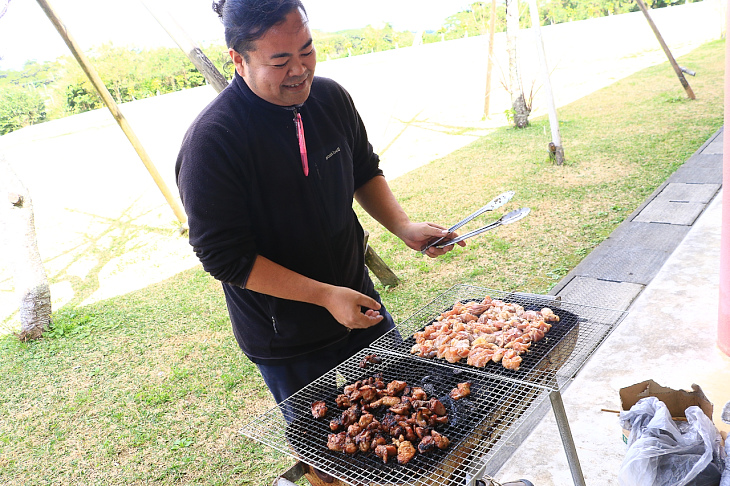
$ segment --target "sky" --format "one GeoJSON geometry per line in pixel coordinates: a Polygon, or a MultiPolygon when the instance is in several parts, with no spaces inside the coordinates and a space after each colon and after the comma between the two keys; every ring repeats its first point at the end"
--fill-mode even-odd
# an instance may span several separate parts
{"type": "MultiPolygon", "coordinates": [[[[143,1],[155,4],[169,11],[172,16],[196,43],[203,46],[215,42],[223,43],[223,27],[211,7],[212,0],[47,0],[73,38],[85,50],[109,41],[115,45],[146,48],[160,46],[177,47],[145,7],[143,1]]],[[[446,18],[466,8],[472,0],[302,0],[309,15],[311,28],[329,32],[389,22],[398,30],[422,30],[438,29],[446,18]]],[[[35,0],[10,0],[6,14],[0,20],[0,69],[21,69],[25,61],[34,59],[40,62],[53,59],[71,52],[35,0]]],[[[9,0],[0,0],[0,12],[2,7],[9,0]]]]}

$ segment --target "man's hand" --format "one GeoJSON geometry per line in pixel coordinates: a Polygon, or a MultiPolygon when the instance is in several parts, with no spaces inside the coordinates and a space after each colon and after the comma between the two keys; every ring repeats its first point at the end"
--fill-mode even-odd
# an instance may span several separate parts
{"type": "MultiPolygon", "coordinates": [[[[459,235],[456,232],[448,233],[446,228],[437,224],[425,222],[423,223],[408,223],[398,236],[404,241],[407,246],[415,250],[420,251],[431,242],[443,237],[447,241],[459,235]]],[[[455,245],[450,245],[441,249],[434,247],[429,248],[424,254],[430,257],[434,258],[444,254],[452,250],[455,245]]],[[[466,242],[462,241],[457,244],[463,247],[466,246],[466,242]]]]}
{"type": "Polygon", "coordinates": [[[377,324],[383,320],[384,316],[379,313],[381,305],[374,299],[349,288],[343,287],[331,287],[324,302],[324,306],[340,324],[351,329],[361,329],[368,328],[377,324]],[[361,308],[367,308],[367,310],[363,313],[361,308]]]}

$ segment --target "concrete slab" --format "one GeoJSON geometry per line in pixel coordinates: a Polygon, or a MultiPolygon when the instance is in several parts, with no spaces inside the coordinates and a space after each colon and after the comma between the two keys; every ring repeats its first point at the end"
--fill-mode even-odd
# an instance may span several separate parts
{"type": "Polygon", "coordinates": [[[657,198],[649,203],[633,220],[634,222],[657,223],[661,223],[677,225],[685,225],[689,226],[693,224],[699,214],[704,210],[706,205],[702,203],[686,202],[676,202],[661,200],[657,198]]]}
{"type": "Polygon", "coordinates": [[[717,192],[721,188],[721,184],[698,184],[676,183],[669,183],[664,188],[660,194],[655,199],[672,202],[697,203],[706,204],[713,199],[717,192]]]}
{"type": "Polygon", "coordinates": [[[612,235],[601,244],[611,246],[621,246],[631,248],[638,248],[671,252],[676,248],[690,230],[689,226],[676,225],[630,221],[626,221],[610,234],[612,235]]]}
{"type": "Polygon", "coordinates": [[[716,167],[702,168],[691,166],[680,166],[677,171],[668,178],[667,182],[695,183],[702,184],[700,183],[722,184],[722,163],[716,167]]]}
{"type": "Polygon", "coordinates": [[[628,308],[634,300],[643,290],[644,286],[639,284],[601,280],[595,278],[578,276],[573,278],[557,295],[564,301],[583,305],[613,309],[618,309],[623,310],[628,308]]]}
{"type": "Polygon", "coordinates": [[[590,277],[601,280],[619,282],[625,282],[646,285],[651,281],[669,256],[669,252],[664,251],[616,246],[601,245],[585,258],[574,270],[574,274],[578,276],[590,277]]]}
{"type": "Polygon", "coordinates": [[[711,169],[723,166],[722,154],[698,153],[689,158],[682,166],[689,167],[711,169]]]}

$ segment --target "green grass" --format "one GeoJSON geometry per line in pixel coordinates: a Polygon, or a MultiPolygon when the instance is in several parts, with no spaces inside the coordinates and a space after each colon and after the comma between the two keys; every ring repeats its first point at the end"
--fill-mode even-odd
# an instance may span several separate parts
{"type": "MultiPolygon", "coordinates": [[[[241,425],[274,405],[255,367],[241,353],[233,339],[220,286],[198,268],[137,292],[82,308],[77,299],[55,313],[53,327],[40,341],[21,343],[11,337],[0,339],[0,484],[21,485],[97,484],[102,485],[173,484],[230,485],[266,485],[293,461],[237,434],[241,425]]],[[[402,280],[397,288],[378,288],[397,321],[405,318],[454,284],[466,283],[499,289],[545,293],[606,237],[723,124],[724,41],[703,46],[681,59],[681,64],[698,72],[690,81],[698,100],[688,101],[668,63],[645,70],[563,108],[559,112],[566,164],[557,168],[547,158],[550,127],[546,119],[534,119],[526,130],[501,129],[446,157],[391,182],[392,188],[412,219],[451,224],[505,190],[518,192],[501,212],[528,205],[533,212],[522,221],[479,236],[443,258],[432,260],[412,251],[358,210],[364,226],[370,231],[371,244],[402,280]]],[[[480,226],[492,218],[484,215],[465,229],[480,226]]]]}

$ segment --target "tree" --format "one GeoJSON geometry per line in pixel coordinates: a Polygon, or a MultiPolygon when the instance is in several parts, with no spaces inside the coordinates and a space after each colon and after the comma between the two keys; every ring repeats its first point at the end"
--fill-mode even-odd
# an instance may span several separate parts
{"type": "Polygon", "coordinates": [[[38,90],[31,86],[26,87],[12,86],[0,88],[0,136],[24,127],[42,122],[46,119],[46,106],[38,90]]]}
{"type": "Polygon", "coordinates": [[[37,244],[32,203],[29,192],[18,178],[3,155],[0,153],[0,193],[3,197],[0,201],[0,225],[9,253],[9,259],[13,262],[15,292],[18,297],[21,328],[19,338],[23,341],[39,338],[50,325],[52,309],[50,289],[37,244]]]}
{"type": "Polygon", "coordinates": [[[518,0],[507,0],[506,5],[506,9],[507,47],[509,59],[509,83],[508,90],[512,99],[513,121],[516,128],[523,128],[528,125],[531,108],[528,102],[525,98],[524,92],[518,69],[517,41],[517,37],[519,30],[519,4],[518,0]]]}

